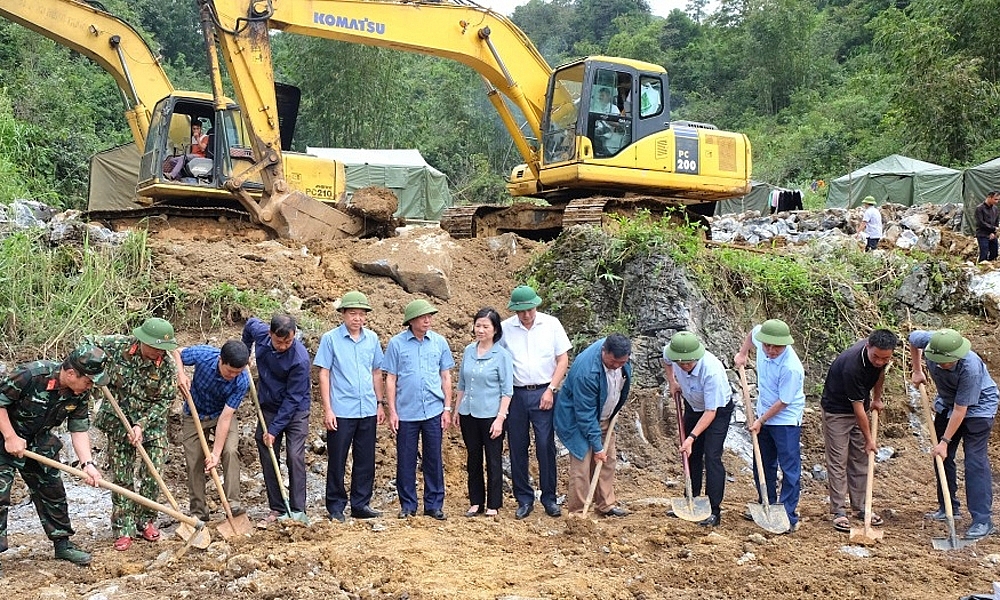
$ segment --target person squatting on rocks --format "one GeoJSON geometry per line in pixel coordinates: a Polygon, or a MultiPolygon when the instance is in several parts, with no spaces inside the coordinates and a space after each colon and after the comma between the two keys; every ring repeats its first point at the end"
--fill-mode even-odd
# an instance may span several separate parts
{"type": "Polygon", "coordinates": [[[983,202],[977,206],[974,213],[975,221],[975,233],[979,251],[978,262],[997,260],[998,254],[998,226],[1000,226],[1000,208],[996,207],[1000,199],[1000,191],[990,191],[983,202]]]}
{"type": "MultiPolygon", "coordinates": [[[[937,331],[915,330],[909,335],[913,385],[925,383],[924,361],[937,390],[934,406],[934,426],[939,442],[932,450],[933,455],[943,458],[946,479],[956,517],[960,506],[957,497],[957,477],[955,457],[959,443],[963,442],[967,506],[973,522],[965,534],[966,539],[980,539],[994,532],[992,517],[992,478],[988,452],[988,447],[998,403],[998,389],[978,354],[971,350],[971,342],[955,330],[942,329],[937,331]]],[[[942,521],[946,519],[941,486],[938,480],[938,511],[926,515],[931,519],[942,521]]]]}
{"type": "Polygon", "coordinates": [[[90,565],[91,555],[75,546],[68,538],[75,533],[70,522],[67,498],[59,470],[23,456],[26,449],[56,461],[63,443],[50,431],[65,422],[81,468],[87,475],[86,483],[95,487],[102,476],[93,461],[89,434],[89,406],[87,392],[95,385],[104,385],[107,380],[104,370],[106,355],[99,347],[83,344],[72,351],[62,363],[43,360],[20,365],[0,381],[0,428],[4,441],[0,456],[0,553],[8,549],[8,518],[15,471],[21,473],[46,535],[53,542],[55,557],[82,566],[90,565]]]}
{"type": "Polygon", "coordinates": [[[561,517],[561,510],[556,501],[556,453],[553,422],[553,410],[560,385],[569,368],[568,352],[572,346],[560,321],[556,318],[536,310],[542,301],[533,288],[520,285],[512,291],[507,309],[517,313],[502,322],[503,335],[499,343],[511,354],[513,362],[513,395],[506,424],[511,465],[511,477],[517,506],[515,518],[524,519],[532,512],[536,495],[530,480],[528,450],[531,442],[530,431],[533,430],[538,466],[542,505],[548,516],[561,517]]]}
{"type": "Polygon", "coordinates": [[[712,511],[711,515],[697,524],[713,528],[721,523],[721,505],[724,497],[726,473],[722,459],[724,443],[734,408],[733,393],[724,366],[718,358],[706,350],[700,339],[690,331],[676,332],[664,349],[663,364],[671,395],[684,399],[683,425],[687,436],[679,450],[688,455],[692,480],[692,493],[695,497],[701,494],[703,480],[712,511]]]}
{"type": "Polygon", "coordinates": [[[611,422],[625,404],[632,381],[632,367],[629,361],[631,353],[631,341],[623,335],[616,333],[596,341],[576,357],[566,377],[559,400],[555,408],[554,423],[555,431],[569,452],[570,459],[566,509],[571,513],[582,513],[587,500],[590,484],[596,469],[601,468],[593,500],[596,512],[606,517],[625,517],[628,512],[617,506],[614,488],[616,467],[615,431],[610,430],[611,422]]]}
{"type": "Polygon", "coordinates": [[[358,291],[348,291],[340,300],[338,307],[343,323],[323,335],[313,364],[319,368],[319,384],[324,416],[328,462],[326,480],[325,507],[331,520],[345,522],[344,511],[349,500],[352,518],[368,519],[379,517],[382,513],[371,508],[375,478],[377,426],[385,422],[383,377],[381,367],[384,355],[377,334],[365,326],[368,314],[372,309],[366,296],[358,291]],[[353,456],[349,497],[345,487],[346,465],[349,452],[353,456]]]}
{"type": "Polygon", "coordinates": [[[288,491],[290,510],[294,513],[304,513],[306,508],[306,473],[305,446],[308,433],[311,396],[310,361],[306,346],[296,337],[297,326],[293,316],[278,313],[272,316],[270,325],[255,317],[249,319],[243,328],[242,341],[255,355],[259,381],[259,402],[266,424],[258,422],[254,436],[264,479],[270,512],[257,526],[263,529],[287,512],[279,480],[281,473],[276,471],[270,456],[271,449],[279,457],[283,440],[286,444],[286,458],[289,481],[288,491]]]}
{"type": "MultiPolygon", "coordinates": [[[[167,415],[177,393],[177,366],[169,353],[177,348],[173,326],[162,318],[148,318],[129,335],[107,335],[87,337],[87,341],[99,346],[107,353],[108,389],[133,427],[127,431],[109,402],[102,403],[95,421],[95,426],[106,434],[108,467],[114,483],[154,501],[158,499],[160,491],[155,477],[144,466],[136,469],[140,457],[136,448],[141,445],[148,454],[155,469],[161,472],[165,461],[164,454],[168,444],[167,415]]],[[[115,538],[114,549],[124,551],[131,547],[133,538],[140,536],[145,540],[156,543],[161,537],[155,522],[156,511],[117,493],[112,493],[111,526],[115,538]]]]}
{"type": "Polygon", "coordinates": [[[768,498],[759,498],[760,503],[774,504],[776,500],[784,506],[793,532],[799,528],[797,510],[801,484],[801,426],[805,407],[804,382],[804,369],[792,345],[794,341],[786,322],[776,319],[771,319],[753,328],[747,335],[734,359],[735,364],[741,367],[745,365],[751,348],[756,348],[756,367],[758,391],[755,420],[751,422],[748,415],[748,430],[758,432],[761,458],[765,473],[765,484],[768,498]],[[782,472],[781,495],[777,496],[777,470],[779,466],[782,472]]]}
{"type": "Polygon", "coordinates": [[[396,435],[397,466],[396,481],[400,504],[399,518],[414,517],[417,509],[416,472],[419,445],[424,482],[423,513],[437,520],[447,519],[443,507],[445,488],[442,448],[443,431],[450,426],[452,410],[452,381],[450,369],[455,365],[447,341],[431,329],[433,317],[438,311],[425,299],[411,301],[405,308],[403,324],[408,328],[394,337],[388,342],[382,367],[386,375],[386,395],[390,411],[390,426],[396,435]]]}
{"type": "Polygon", "coordinates": [[[482,308],[473,317],[474,341],[465,347],[459,372],[456,401],[460,428],[467,450],[468,492],[470,505],[465,514],[467,518],[480,514],[495,516],[502,505],[503,487],[502,459],[505,424],[513,391],[513,361],[508,351],[495,343],[503,337],[500,316],[494,308],[482,308]],[[484,456],[486,476],[484,483],[484,456]]]}
{"type": "Polygon", "coordinates": [[[240,502],[240,462],[238,453],[239,425],[235,414],[249,390],[249,374],[246,369],[250,353],[240,340],[228,340],[220,349],[207,345],[197,345],[173,351],[173,356],[178,365],[194,366],[193,377],[189,378],[182,368],[178,373],[178,385],[189,392],[199,415],[201,428],[208,439],[214,439],[209,456],[205,456],[195,424],[186,401],[183,405],[181,443],[185,458],[190,512],[205,523],[211,519],[206,498],[206,473],[221,465],[224,476],[224,492],[235,516],[245,512],[240,502]]]}
{"type": "MultiPolygon", "coordinates": [[[[885,329],[877,329],[865,340],[858,341],[838,356],[830,366],[825,381],[821,403],[830,506],[833,527],[839,531],[850,532],[851,526],[848,514],[850,508],[863,522],[867,480],[868,454],[877,451],[876,440],[872,437],[868,411],[883,411],[883,388],[886,368],[900,339],[894,333],[885,329]]],[[[873,512],[870,524],[877,526],[882,524],[883,519],[873,512]]]]}

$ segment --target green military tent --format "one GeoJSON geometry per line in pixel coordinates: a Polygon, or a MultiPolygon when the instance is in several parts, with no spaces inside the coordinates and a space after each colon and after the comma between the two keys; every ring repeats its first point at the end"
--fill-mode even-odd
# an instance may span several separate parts
{"type": "Polygon", "coordinates": [[[899,155],[892,155],[832,181],[829,186],[826,206],[840,208],[858,207],[866,196],[872,195],[879,204],[888,203],[897,203],[905,206],[927,204],[962,203],[962,172],[945,167],[899,155]]]}
{"type": "Polygon", "coordinates": [[[359,189],[370,186],[386,187],[398,197],[399,207],[394,216],[414,219],[439,220],[444,209],[451,206],[452,200],[445,175],[428,164],[417,149],[391,149],[387,150],[308,147],[306,153],[343,162],[346,168],[348,200],[359,189]]]}
{"type": "Polygon", "coordinates": [[[769,197],[772,190],[777,188],[769,183],[755,181],[751,181],[751,190],[747,195],[736,198],[720,201],[716,203],[714,215],[717,216],[740,213],[750,210],[756,210],[763,214],[769,214],[770,210],[769,197]]]}
{"type": "Polygon", "coordinates": [[[91,159],[88,195],[88,211],[126,211],[145,207],[137,201],[135,192],[139,174],[141,155],[135,143],[129,143],[94,154],[91,159]]]}
{"type": "Polygon", "coordinates": [[[963,174],[963,195],[964,203],[962,232],[974,236],[975,222],[974,213],[977,206],[983,202],[989,191],[1000,190],[1000,157],[968,169],[963,174]]]}

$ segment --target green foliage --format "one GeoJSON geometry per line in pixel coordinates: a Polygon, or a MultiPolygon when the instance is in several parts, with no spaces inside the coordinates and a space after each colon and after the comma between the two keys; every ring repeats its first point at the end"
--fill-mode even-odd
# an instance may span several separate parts
{"type": "Polygon", "coordinates": [[[152,281],[150,253],[144,232],[131,234],[122,245],[115,247],[93,247],[85,239],[82,246],[63,245],[49,248],[43,230],[27,230],[12,234],[0,242],[0,310],[3,316],[3,338],[8,356],[14,347],[35,349],[43,356],[54,356],[54,351],[64,351],[87,333],[125,331],[133,323],[151,314],[150,307],[163,304],[162,291],[152,281]]]}
{"type": "Polygon", "coordinates": [[[216,327],[242,320],[255,315],[269,315],[281,309],[281,303],[263,293],[252,290],[241,290],[227,282],[218,282],[205,292],[205,307],[209,312],[212,326],[216,327]]]}

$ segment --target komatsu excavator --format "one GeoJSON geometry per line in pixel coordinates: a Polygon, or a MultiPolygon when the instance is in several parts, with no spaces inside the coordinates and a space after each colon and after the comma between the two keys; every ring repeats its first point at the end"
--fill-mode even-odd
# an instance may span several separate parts
{"type": "MultiPolygon", "coordinates": [[[[215,29],[205,27],[206,40],[217,40],[251,132],[260,138],[254,145],[258,171],[277,164],[276,134],[261,135],[278,126],[269,35],[272,30],[408,51],[454,60],[469,66],[481,76],[488,95],[525,162],[511,173],[508,188],[512,195],[545,198],[551,206],[541,207],[525,203],[506,209],[494,206],[476,206],[448,209],[441,225],[457,238],[512,231],[529,235],[542,231],[556,232],[573,223],[600,223],[605,210],[618,203],[661,203],[704,207],[748,192],[752,165],[750,142],[744,134],[721,131],[708,124],[670,121],[668,81],[663,67],[634,60],[597,56],[582,59],[551,69],[525,34],[503,15],[466,0],[198,0],[203,16],[215,29]],[[531,138],[519,126],[517,112],[527,122],[531,138]]],[[[284,198],[272,195],[266,211],[275,211],[284,198]]]]}
{"type": "MultiPolygon", "coordinates": [[[[96,5],[74,0],[0,0],[0,17],[11,20],[93,60],[115,79],[125,103],[125,115],[142,156],[136,183],[136,197],[149,207],[111,213],[91,211],[97,218],[167,213],[191,216],[231,211],[246,214],[281,238],[307,239],[363,236],[374,223],[330,205],[343,199],[347,181],[342,163],[285,151],[290,144],[298,98],[296,88],[278,86],[282,92],[282,112],[282,138],[276,126],[260,133],[248,130],[238,104],[220,94],[176,91],[155,55],[135,28],[96,5]],[[275,163],[281,177],[262,177],[252,167],[262,155],[275,163]],[[278,211],[268,209],[296,189],[300,191],[278,211]],[[198,145],[192,137],[193,125],[199,125],[205,139],[198,145]]],[[[274,81],[270,82],[272,98],[276,96],[274,81]]],[[[274,109],[276,101],[272,99],[268,108],[274,109]]]]}

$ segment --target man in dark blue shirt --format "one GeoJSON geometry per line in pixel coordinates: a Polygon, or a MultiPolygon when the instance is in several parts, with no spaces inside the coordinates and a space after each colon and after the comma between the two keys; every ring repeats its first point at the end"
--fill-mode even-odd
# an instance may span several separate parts
{"type": "Polygon", "coordinates": [[[221,465],[224,475],[224,492],[235,514],[241,514],[243,510],[239,502],[240,463],[238,453],[239,428],[235,413],[249,389],[249,374],[245,369],[249,359],[249,352],[245,344],[237,340],[229,340],[219,349],[206,345],[198,345],[174,351],[177,364],[196,367],[191,379],[181,369],[177,385],[188,390],[198,412],[201,427],[208,438],[215,434],[210,456],[205,456],[191,412],[185,402],[181,441],[186,462],[190,512],[207,523],[210,519],[205,494],[206,481],[205,473],[221,465]]]}
{"type": "Polygon", "coordinates": [[[271,513],[258,525],[264,527],[287,512],[280,491],[278,479],[281,473],[276,473],[269,456],[268,446],[279,454],[283,438],[287,441],[286,459],[289,476],[289,502],[292,513],[304,513],[306,506],[306,479],[305,446],[308,430],[311,395],[310,362],[308,351],[300,340],[296,339],[297,328],[294,318],[286,314],[275,314],[269,325],[255,317],[248,320],[243,330],[242,341],[255,354],[259,380],[259,401],[267,426],[265,431],[263,424],[258,423],[255,435],[271,513]]]}

